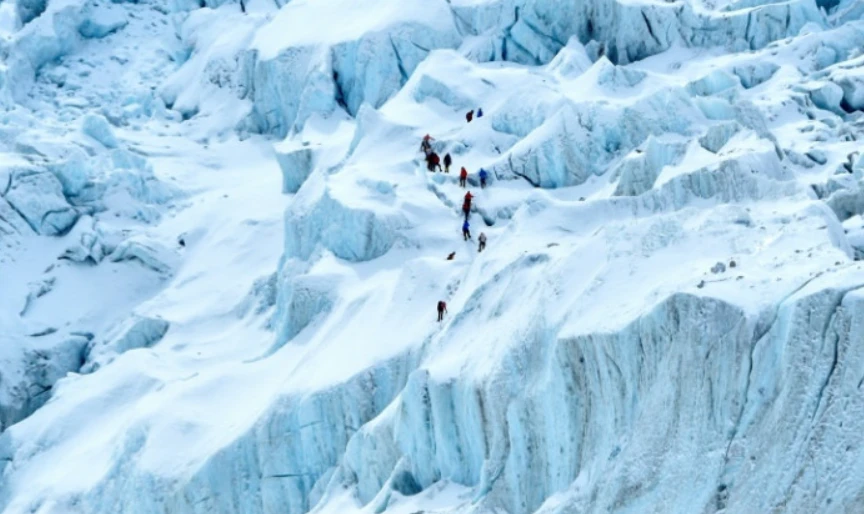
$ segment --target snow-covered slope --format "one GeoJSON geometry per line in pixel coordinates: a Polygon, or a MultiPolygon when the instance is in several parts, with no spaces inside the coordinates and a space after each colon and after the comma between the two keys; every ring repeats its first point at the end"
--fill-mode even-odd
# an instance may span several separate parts
{"type": "Polygon", "coordinates": [[[858,0],[651,1],[455,0],[451,2],[306,0],[224,2],[64,0],[0,2],[0,489],[3,514],[466,512],[846,513],[864,511],[864,396],[864,189],[864,161],[859,154],[864,98],[864,9],[858,0]],[[455,162],[450,174],[426,172],[419,146],[424,133],[455,162]],[[472,241],[463,241],[459,168],[470,170],[472,241]],[[449,304],[444,322],[435,322],[437,301],[449,304]],[[482,107],[484,115],[466,124],[465,112],[482,107]],[[479,188],[478,169],[491,173],[488,187],[479,188]],[[484,252],[475,245],[480,231],[490,240],[484,252]]]}

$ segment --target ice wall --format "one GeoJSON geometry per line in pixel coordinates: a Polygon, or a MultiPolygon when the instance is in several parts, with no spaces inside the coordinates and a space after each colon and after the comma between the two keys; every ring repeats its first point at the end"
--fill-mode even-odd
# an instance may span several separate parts
{"type": "MultiPolygon", "coordinates": [[[[242,101],[243,129],[289,137],[276,148],[285,192],[294,195],[284,218],[285,249],[273,286],[275,335],[270,349],[236,368],[275,361],[278,378],[253,384],[274,396],[252,412],[225,410],[238,418],[213,444],[157,467],[152,459],[166,433],[214,435],[203,428],[209,421],[181,418],[152,432],[148,420],[110,427],[121,435],[112,440],[90,483],[60,491],[27,483],[29,465],[64,443],[45,418],[28,420],[0,436],[1,506],[10,512],[291,513],[330,509],[335,497],[348,493],[359,504],[381,513],[404,498],[447,482],[470,487],[472,496],[450,510],[497,509],[516,514],[533,512],[849,512],[862,508],[858,482],[863,276],[840,224],[863,213],[860,157],[822,187],[810,188],[801,156],[811,155],[811,173],[837,158],[797,146],[829,139],[846,151],[843,115],[860,108],[854,28],[672,77],[677,67],[656,65],[660,72],[625,66],[681,44],[753,51],[796,33],[809,22],[811,31],[827,25],[813,1],[729,3],[725,11],[705,12],[689,4],[595,2],[438,2],[434,27],[410,18],[379,26],[364,18],[350,39],[318,38],[274,42],[265,31],[279,31],[284,17],[248,19],[231,4],[231,20],[244,19],[237,41],[204,29],[220,9],[205,9],[185,21],[189,61],[164,84],[157,97],[191,120],[231,101],[208,104],[209,95],[227,92],[242,101]],[[494,257],[456,248],[472,258],[450,265],[442,258],[458,238],[458,190],[440,173],[432,178],[419,169],[416,119],[440,123],[438,146],[487,167],[502,184],[498,191],[479,201],[483,223],[496,232],[494,257]],[[347,153],[303,137],[311,124],[358,117],[347,153]],[[468,126],[451,124],[448,110],[470,108],[488,98],[487,117],[468,126]],[[776,135],[777,121],[800,116],[825,126],[793,126],[813,139],[776,135]],[[428,306],[446,297],[452,307],[446,323],[427,327],[428,306]],[[802,51],[796,67],[774,64],[770,53],[802,51]],[[530,86],[508,96],[507,73],[530,86]],[[525,66],[477,66],[472,61],[511,61],[525,66]],[[788,96],[774,103],[767,85],[788,96]],[[349,352],[363,342],[365,359],[349,352]],[[346,353],[349,366],[332,367],[346,353]]],[[[108,116],[92,115],[83,120],[84,150],[66,149],[45,165],[0,170],[0,234],[71,235],[64,258],[88,265],[132,261],[169,280],[177,266],[175,251],[143,235],[120,238],[91,217],[120,195],[126,209],[114,211],[149,224],[161,219],[161,207],[181,194],[157,179],[147,161],[125,148],[108,116]]],[[[159,317],[129,317],[105,335],[70,335],[51,352],[27,354],[18,391],[0,402],[0,429],[30,414],[66,371],[84,371],[91,385],[106,376],[123,377],[87,402],[108,404],[118,390],[131,405],[150,389],[172,391],[212,386],[194,373],[162,382],[159,345],[174,327],[159,317]],[[136,358],[152,359],[153,375],[131,368],[136,358]]],[[[78,44],[78,39],[122,30],[122,20],[87,15],[85,23],[71,17],[49,38],[35,43],[53,6],[15,44],[30,48],[14,73],[32,72],[78,44]]],[[[219,406],[247,402],[242,392],[219,406]]]]}

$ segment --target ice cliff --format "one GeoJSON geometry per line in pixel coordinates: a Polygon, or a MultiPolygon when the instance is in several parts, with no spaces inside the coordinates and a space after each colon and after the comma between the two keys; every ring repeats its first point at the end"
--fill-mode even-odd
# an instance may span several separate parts
{"type": "Polygon", "coordinates": [[[451,512],[492,513],[640,512],[647,513],[855,512],[864,509],[861,434],[864,429],[864,159],[860,152],[864,98],[864,8],[855,0],[648,1],[455,0],[451,2],[312,0],[171,1],[9,0],[0,3],[0,398],[0,512],[47,514],[451,512]],[[434,150],[455,160],[450,174],[427,172],[419,145],[426,133],[434,150]],[[464,242],[458,170],[469,170],[471,240],[464,242]],[[443,323],[434,320],[437,301],[449,304],[443,323]],[[483,190],[476,175],[481,167],[491,175],[483,190]],[[480,231],[490,240],[483,253],[475,245],[480,231]],[[485,112],[466,123],[467,110],[485,112]]]}

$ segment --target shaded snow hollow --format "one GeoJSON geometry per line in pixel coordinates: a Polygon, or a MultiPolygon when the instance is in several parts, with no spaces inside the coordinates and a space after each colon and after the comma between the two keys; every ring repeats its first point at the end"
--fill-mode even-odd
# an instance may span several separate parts
{"type": "Polygon", "coordinates": [[[0,441],[0,510],[4,514],[290,513],[714,513],[863,511],[864,356],[864,161],[860,154],[864,28],[859,2],[545,0],[371,1],[316,0],[168,1],[12,0],[0,4],[0,441]],[[426,172],[419,146],[427,132],[436,152],[454,157],[451,174],[426,172]],[[463,189],[456,178],[462,166],[469,170],[471,242],[461,239],[463,189]],[[444,322],[435,322],[437,301],[449,304],[444,322]],[[465,112],[481,107],[485,115],[466,124],[465,112]],[[489,171],[489,187],[479,189],[479,168],[489,171]],[[489,237],[486,251],[476,251],[480,231],[489,237]]]}

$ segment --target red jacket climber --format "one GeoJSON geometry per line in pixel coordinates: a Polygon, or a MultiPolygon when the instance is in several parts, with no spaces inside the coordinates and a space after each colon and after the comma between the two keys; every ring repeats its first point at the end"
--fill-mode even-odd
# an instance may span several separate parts
{"type": "Polygon", "coordinates": [[[464,213],[466,217],[470,214],[471,204],[473,196],[470,192],[470,191],[466,193],[462,208],[464,213]]]}
{"type": "Polygon", "coordinates": [[[446,304],[443,300],[438,302],[437,306],[438,318],[438,322],[441,322],[443,319],[444,313],[448,312],[447,311],[446,304]]]}
{"type": "Polygon", "coordinates": [[[468,173],[465,167],[462,167],[460,173],[460,187],[466,187],[468,173]]]}

